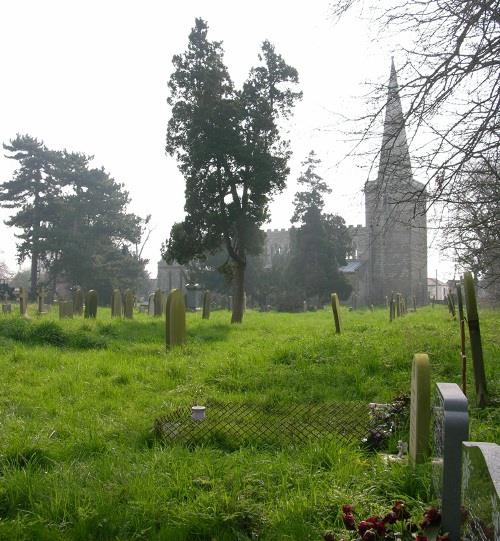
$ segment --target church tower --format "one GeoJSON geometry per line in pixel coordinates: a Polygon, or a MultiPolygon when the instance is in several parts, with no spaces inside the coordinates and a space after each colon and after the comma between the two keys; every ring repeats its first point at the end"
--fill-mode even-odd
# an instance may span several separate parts
{"type": "Polygon", "coordinates": [[[426,204],[425,188],[423,184],[414,180],[413,177],[395,65],[392,61],[379,165],[377,180],[365,183],[365,208],[368,239],[368,264],[367,273],[369,302],[375,304],[384,304],[386,295],[389,299],[392,292],[398,292],[407,296],[409,301],[415,296],[418,304],[426,304],[428,300],[427,289],[427,234],[425,210],[426,204]]]}

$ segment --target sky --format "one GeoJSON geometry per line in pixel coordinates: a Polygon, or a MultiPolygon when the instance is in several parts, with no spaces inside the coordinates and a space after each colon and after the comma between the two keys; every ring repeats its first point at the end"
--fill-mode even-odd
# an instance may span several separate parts
{"type": "MultiPolygon", "coordinates": [[[[364,201],[362,189],[369,172],[360,158],[347,156],[354,145],[347,133],[353,126],[348,120],[371,112],[365,97],[372,84],[388,82],[391,56],[398,62],[403,36],[384,36],[374,44],[373,26],[362,12],[354,11],[338,22],[333,19],[328,1],[318,0],[303,2],[276,0],[244,2],[217,0],[171,2],[156,0],[17,0],[13,2],[0,2],[0,41],[2,80],[0,87],[0,142],[7,142],[18,133],[31,135],[44,141],[49,148],[83,152],[94,156],[94,166],[102,166],[130,192],[130,210],[142,216],[152,215],[153,232],[144,250],[149,272],[155,277],[162,242],[166,239],[174,222],[182,220],[184,213],[184,182],[174,159],[164,154],[166,127],[169,116],[167,83],[172,70],[172,56],[185,50],[195,17],[203,17],[209,23],[209,38],[224,41],[225,62],[236,85],[241,85],[256,62],[260,46],[268,38],[287,62],[298,70],[303,99],[295,109],[293,117],[284,127],[284,134],[290,141],[293,154],[287,188],[271,204],[271,222],[265,228],[288,228],[293,211],[292,202],[301,163],[312,148],[323,162],[320,172],[333,190],[326,200],[326,211],[342,214],[348,224],[364,224],[364,201]]],[[[0,259],[17,271],[14,231],[3,224],[10,212],[4,209],[0,213],[0,259]]],[[[434,234],[429,232],[428,272],[443,279],[453,277],[453,265],[439,252],[434,234]]],[[[16,164],[0,155],[0,181],[11,179],[16,164]]]]}

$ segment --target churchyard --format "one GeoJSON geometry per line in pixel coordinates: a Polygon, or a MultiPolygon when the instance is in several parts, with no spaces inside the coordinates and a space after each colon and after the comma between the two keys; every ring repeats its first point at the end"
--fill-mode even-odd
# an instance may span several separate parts
{"type": "MultiPolygon", "coordinates": [[[[96,319],[60,319],[57,309],[39,316],[35,304],[28,307],[29,320],[19,317],[17,307],[0,317],[0,424],[0,539],[207,539],[323,539],[329,530],[338,538],[353,538],[343,525],[342,504],[354,504],[358,517],[385,513],[398,500],[404,500],[415,518],[436,501],[430,461],[412,467],[404,460],[387,460],[387,454],[397,454],[399,440],[408,442],[409,424],[403,419],[378,452],[365,448],[358,434],[350,430],[361,422],[359,411],[369,411],[369,403],[389,403],[402,394],[409,395],[413,355],[425,351],[430,359],[432,396],[437,382],[461,383],[459,326],[444,305],[427,306],[390,322],[388,309],[341,310],[342,333],[336,333],[331,309],[294,314],[247,311],[243,325],[230,325],[228,310],[212,311],[208,320],[199,312],[187,314],[186,344],[165,348],[165,318],[134,312],[134,319],[111,318],[111,309],[99,307],[96,319]],[[258,424],[243,443],[222,429],[197,442],[176,440],[180,422],[166,439],[158,434],[158,420],[173,413],[190,415],[192,405],[206,405],[206,422],[221,405],[242,407],[237,428],[258,424]],[[294,438],[293,427],[287,431],[273,413],[279,404],[283,422],[298,407],[310,412],[310,424],[333,404],[352,407],[337,437],[327,429],[304,439],[294,438]],[[248,409],[262,412],[259,417],[245,415],[248,409]]],[[[490,397],[497,397],[500,391],[498,361],[500,355],[499,312],[481,310],[481,328],[490,397]]],[[[497,407],[476,408],[472,369],[468,364],[470,441],[500,442],[500,415],[497,407]]]]}

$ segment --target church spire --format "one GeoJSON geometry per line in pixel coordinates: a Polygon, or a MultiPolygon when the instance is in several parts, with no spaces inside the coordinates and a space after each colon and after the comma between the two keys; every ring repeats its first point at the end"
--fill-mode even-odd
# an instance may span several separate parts
{"type": "Polygon", "coordinates": [[[412,182],[412,177],[411,166],[405,128],[405,124],[400,97],[396,70],[393,57],[392,58],[385,117],[378,175],[378,181],[384,185],[393,184],[399,185],[412,182]]]}

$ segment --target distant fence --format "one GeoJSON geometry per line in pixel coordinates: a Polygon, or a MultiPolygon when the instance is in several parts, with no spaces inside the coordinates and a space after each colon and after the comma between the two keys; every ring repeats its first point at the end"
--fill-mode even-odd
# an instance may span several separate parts
{"type": "Polygon", "coordinates": [[[214,402],[206,404],[203,419],[195,419],[197,414],[188,406],[180,407],[157,419],[154,426],[155,435],[165,443],[176,443],[196,445],[206,443],[225,444],[236,447],[243,445],[277,445],[289,443],[302,443],[316,439],[339,439],[346,443],[359,442],[365,437],[370,427],[369,407],[366,403],[352,402],[339,402],[322,404],[272,405],[239,404],[214,402]]]}

